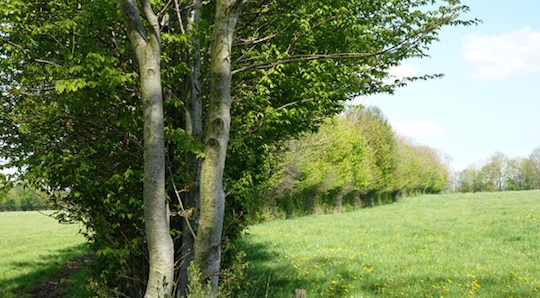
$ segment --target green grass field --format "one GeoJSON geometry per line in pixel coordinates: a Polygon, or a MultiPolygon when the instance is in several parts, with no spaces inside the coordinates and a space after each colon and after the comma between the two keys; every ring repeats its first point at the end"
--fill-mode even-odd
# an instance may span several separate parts
{"type": "Polygon", "coordinates": [[[295,288],[307,289],[307,297],[534,297],[540,297],[540,191],[439,195],[406,198],[394,204],[342,214],[312,216],[290,220],[279,220],[249,227],[240,247],[247,252],[247,259],[250,263],[249,275],[253,282],[246,290],[252,297],[293,297],[295,288]]]}
{"type": "Polygon", "coordinates": [[[54,276],[71,260],[86,253],[87,249],[83,236],[78,233],[80,226],[74,225],[60,224],[54,219],[37,212],[0,212],[0,297],[6,298],[15,297],[28,297],[33,288],[37,284],[45,282],[54,276]]]}

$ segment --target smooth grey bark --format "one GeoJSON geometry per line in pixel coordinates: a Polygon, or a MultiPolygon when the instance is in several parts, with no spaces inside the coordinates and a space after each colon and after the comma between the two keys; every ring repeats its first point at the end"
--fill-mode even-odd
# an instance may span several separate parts
{"type": "Polygon", "coordinates": [[[150,298],[165,297],[171,297],[174,280],[174,248],[172,239],[170,235],[168,216],[165,199],[165,161],[163,104],[160,68],[160,38],[158,18],[153,12],[148,1],[140,0],[140,4],[146,20],[150,26],[150,33],[147,37],[135,0],[120,0],[120,7],[127,25],[127,31],[129,39],[134,48],[139,67],[139,72],[143,105],[144,127],[144,190],[143,194],[144,204],[145,230],[149,255],[150,271],[146,291],[144,297],[150,298]]]}
{"type": "Polygon", "coordinates": [[[207,127],[204,143],[204,159],[202,165],[200,186],[201,210],[197,235],[194,248],[194,261],[201,271],[201,282],[205,285],[209,280],[212,288],[208,289],[210,298],[217,296],[221,256],[221,242],[225,202],[225,197],[223,189],[223,175],[230,130],[231,84],[231,49],[235,30],[241,8],[242,0],[217,0],[216,5],[216,12],[210,47],[210,82],[207,127]]]}
{"type": "MultiPolygon", "coordinates": [[[[201,43],[196,33],[201,14],[202,0],[194,0],[187,3],[186,7],[192,7],[188,10],[186,31],[191,37],[192,49],[186,54],[191,72],[189,78],[186,82],[187,95],[185,101],[186,134],[192,136],[194,140],[200,141],[203,132],[202,117],[202,97],[200,80],[201,72],[200,74],[201,58],[200,49],[201,43]]],[[[177,288],[176,297],[182,297],[187,295],[187,289],[189,282],[187,270],[194,257],[194,245],[195,239],[189,226],[185,223],[182,229],[182,245],[180,251],[180,255],[181,261],[178,269],[177,288]]],[[[200,210],[200,194],[199,190],[201,167],[201,160],[192,152],[188,152],[185,158],[187,168],[193,170],[193,182],[185,196],[185,201],[184,205],[187,209],[200,210]]],[[[191,226],[194,232],[197,233],[198,227],[198,211],[195,211],[191,220],[191,226]]],[[[176,1],[175,3],[178,10],[178,5],[176,1]]]]}

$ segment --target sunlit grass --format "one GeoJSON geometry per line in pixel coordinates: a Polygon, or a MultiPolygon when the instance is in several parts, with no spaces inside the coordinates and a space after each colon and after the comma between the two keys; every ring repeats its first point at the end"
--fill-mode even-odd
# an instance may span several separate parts
{"type": "Polygon", "coordinates": [[[281,220],[249,227],[247,236],[243,238],[242,248],[247,251],[247,260],[251,262],[249,274],[256,282],[254,287],[246,290],[254,297],[292,297],[296,288],[307,289],[307,297],[540,297],[540,191],[439,195],[407,198],[395,204],[360,210],[343,214],[311,216],[292,220],[281,220]]]}
{"type": "Polygon", "coordinates": [[[64,267],[67,262],[87,252],[84,237],[78,233],[81,226],[60,224],[54,219],[37,212],[0,212],[0,297],[28,297],[34,286],[48,280],[64,267]]]}

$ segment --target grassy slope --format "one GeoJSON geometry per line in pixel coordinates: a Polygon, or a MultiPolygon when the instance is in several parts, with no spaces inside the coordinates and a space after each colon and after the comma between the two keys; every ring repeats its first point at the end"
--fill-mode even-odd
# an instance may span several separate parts
{"type": "Polygon", "coordinates": [[[247,254],[247,260],[251,262],[249,274],[257,282],[247,290],[251,297],[292,297],[295,288],[307,288],[307,297],[540,297],[540,191],[443,195],[408,198],[394,204],[342,214],[312,216],[290,220],[275,221],[250,227],[242,245],[247,254]]]}
{"type": "Polygon", "coordinates": [[[0,297],[27,297],[35,284],[42,283],[54,276],[68,261],[84,254],[87,250],[83,236],[78,234],[80,226],[76,225],[61,225],[56,220],[36,212],[0,212],[0,297]]]}

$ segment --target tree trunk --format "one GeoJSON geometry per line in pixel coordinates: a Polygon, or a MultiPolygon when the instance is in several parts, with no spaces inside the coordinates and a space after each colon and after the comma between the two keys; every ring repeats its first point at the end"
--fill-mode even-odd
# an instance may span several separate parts
{"type": "MultiPolygon", "coordinates": [[[[188,14],[188,23],[186,32],[191,35],[192,50],[186,53],[186,59],[189,63],[191,72],[186,85],[188,96],[186,97],[185,104],[186,133],[199,142],[203,132],[202,125],[202,99],[200,79],[200,49],[201,43],[195,32],[197,28],[200,18],[200,10],[202,6],[202,0],[195,0],[187,5],[192,7],[188,14]]],[[[193,182],[186,195],[184,204],[185,208],[194,210],[191,221],[194,232],[197,233],[198,222],[200,206],[200,194],[199,190],[201,167],[201,161],[194,152],[188,152],[185,158],[187,168],[193,171],[193,182]]],[[[184,224],[182,230],[182,245],[180,251],[181,260],[178,271],[177,297],[183,297],[187,295],[187,289],[189,282],[187,272],[189,266],[194,257],[194,245],[195,239],[189,226],[184,224]]]]}
{"type": "Polygon", "coordinates": [[[141,0],[141,4],[145,18],[151,26],[150,36],[147,37],[136,5],[133,0],[124,1],[120,0],[120,6],[128,28],[128,37],[135,50],[139,68],[143,106],[144,126],[144,189],[143,193],[144,203],[145,229],[149,254],[149,262],[150,268],[145,297],[151,298],[164,297],[171,297],[174,280],[174,248],[169,229],[168,213],[166,208],[165,195],[165,163],[163,104],[160,71],[160,44],[159,25],[157,17],[152,11],[147,1],[141,0]]]}
{"type": "Polygon", "coordinates": [[[210,298],[217,296],[218,282],[218,277],[220,269],[221,253],[221,240],[223,225],[225,198],[222,185],[226,154],[228,144],[230,127],[231,85],[231,50],[234,32],[241,7],[241,1],[223,0],[218,0],[216,4],[216,12],[210,49],[210,83],[207,132],[204,141],[204,159],[202,165],[200,187],[201,210],[197,235],[194,248],[194,261],[201,271],[201,282],[205,285],[209,280],[212,288],[208,289],[210,298]]]}

